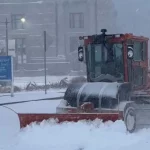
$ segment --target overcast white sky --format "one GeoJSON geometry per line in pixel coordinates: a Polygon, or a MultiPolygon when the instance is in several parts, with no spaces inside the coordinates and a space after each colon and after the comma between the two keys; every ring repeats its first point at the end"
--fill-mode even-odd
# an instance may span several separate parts
{"type": "Polygon", "coordinates": [[[150,37],[150,0],[117,0],[113,0],[116,9],[118,13],[118,18],[117,20],[121,27],[121,31],[126,32],[131,32],[135,33],[139,35],[144,35],[150,37]]]}

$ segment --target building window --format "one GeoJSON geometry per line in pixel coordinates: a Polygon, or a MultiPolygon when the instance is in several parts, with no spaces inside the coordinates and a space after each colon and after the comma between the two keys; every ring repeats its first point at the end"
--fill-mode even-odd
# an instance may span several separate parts
{"type": "Polygon", "coordinates": [[[79,43],[78,45],[78,37],[70,37],[70,52],[72,52],[77,51],[78,47],[79,43]]]}
{"type": "Polygon", "coordinates": [[[70,13],[69,19],[70,21],[70,28],[84,28],[84,14],[82,13],[70,13]]]}
{"type": "Polygon", "coordinates": [[[16,14],[11,16],[12,29],[24,29],[24,24],[21,20],[21,18],[24,18],[24,15],[20,14],[16,14]]]}
{"type": "Polygon", "coordinates": [[[19,38],[15,39],[16,41],[16,49],[18,54],[22,54],[20,53],[25,54],[26,54],[25,49],[25,38],[19,38]]]}
{"type": "Polygon", "coordinates": [[[18,59],[17,57],[18,60],[18,64],[26,63],[27,62],[26,57],[26,51],[25,38],[17,38],[16,40],[15,38],[16,44],[16,52],[18,59]]]}

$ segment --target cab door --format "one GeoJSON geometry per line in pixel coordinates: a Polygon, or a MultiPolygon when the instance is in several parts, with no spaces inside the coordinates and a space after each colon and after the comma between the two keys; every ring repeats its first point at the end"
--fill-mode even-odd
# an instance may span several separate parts
{"type": "Polygon", "coordinates": [[[134,89],[138,89],[144,87],[146,84],[147,78],[148,60],[147,45],[147,41],[142,40],[144,41],[136,40],[137,39],[133,40],[132,39],[132,44],[130,43],[129,42],[127,47],[128,47],[132,45],[133,47],[133,59],[128,59],[128,70],[129,80],[132,84],[134,89]]]}

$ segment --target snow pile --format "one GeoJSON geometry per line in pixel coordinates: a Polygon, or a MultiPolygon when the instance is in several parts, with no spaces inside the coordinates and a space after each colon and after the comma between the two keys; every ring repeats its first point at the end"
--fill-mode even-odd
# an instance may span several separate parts
{"type": "Polygon", "coordinates": [[[75,123],[70,122],[66,122],[61,124],[57,124],[56,122],[52,120],[48,122],[44,121],[39,125],[33,124],[23,129],[13,141],[10,146],[5,147],[5,150],[61,150],[134,150],[132,149],[141,150],[149,150],[150,144],[149,140],[150,138],[150,130],[144,130],[137,133],[133,134],[126,133],[126,130],[123,122],[121,121],[117,121],[114,123],[111,122],[103,123],[102,124],[100,120],[96,120],[93,122],[88,122],[82,121],[75,123]]]}
{"type": "Polygon", "coordinates": [[[3,146],[7,145],[12,140],[12,136],[13,137],[18,134],[18,133],[20,129],[20,122],[18,116],[15,112],[10,109],[6,107],[0,107],[0,147],[3,146]]]}

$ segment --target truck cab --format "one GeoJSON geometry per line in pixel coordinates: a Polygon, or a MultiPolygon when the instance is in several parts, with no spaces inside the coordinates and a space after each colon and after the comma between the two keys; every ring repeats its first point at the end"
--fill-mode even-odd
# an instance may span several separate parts
{"type": "Polygon", "coordinates": [[[106,29],[102,29],[101,31],[102,33],[98,35],[84,36],[79,37],[80,43],[79,47],[78,48],[78,60],[82,62],[86,63],[87,78],[88,82],[130,82],[134,88],[143,88],[145,85],[146,87],[148,68],[148,38],[140,36],[134,36],[136,35],[125,33],[127,34],[106,34],[107,30],[106,29]]]}

